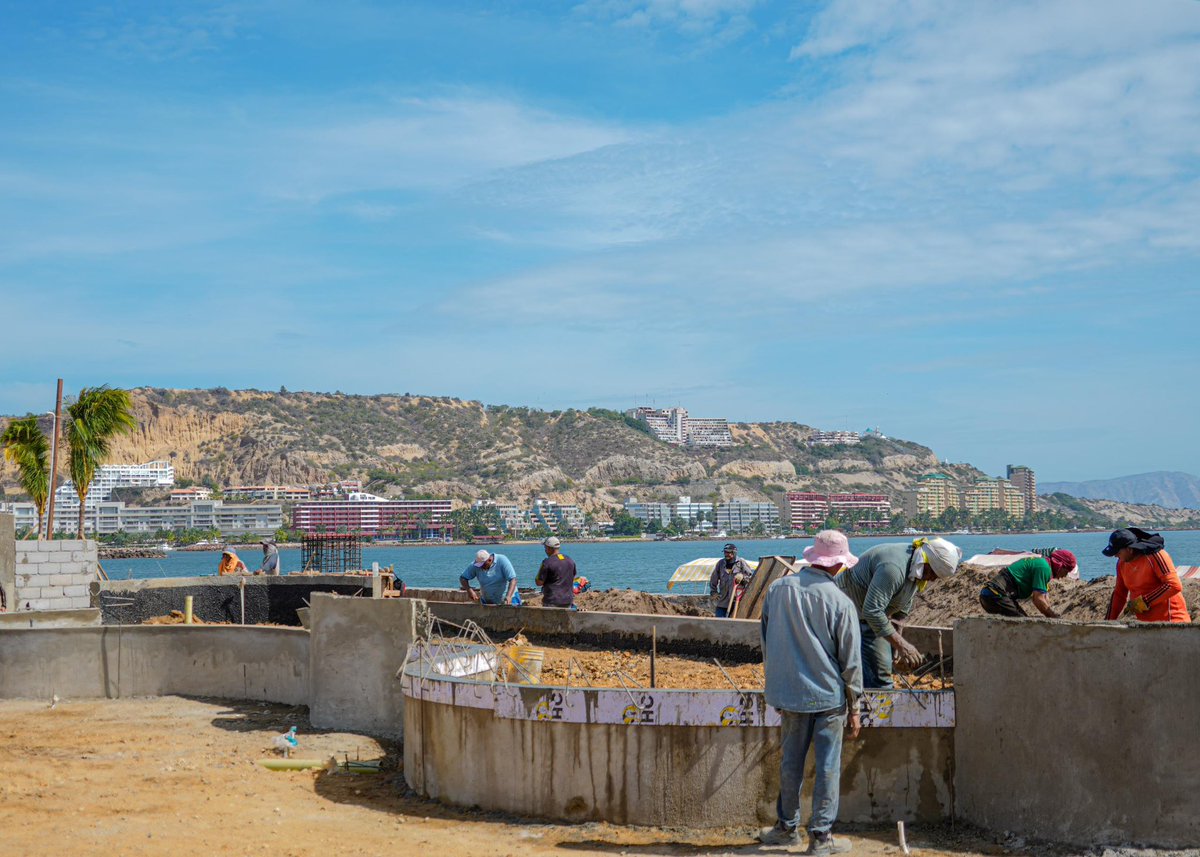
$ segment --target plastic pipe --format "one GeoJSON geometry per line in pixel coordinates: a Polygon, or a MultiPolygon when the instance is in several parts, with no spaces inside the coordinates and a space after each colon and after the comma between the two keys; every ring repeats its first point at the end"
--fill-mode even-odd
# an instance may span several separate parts
{"type": "Polygon", "coordinates": [[[185,597],[184,624],[190,625],[193,624],[193,596],[189,595],[185,597]]]}

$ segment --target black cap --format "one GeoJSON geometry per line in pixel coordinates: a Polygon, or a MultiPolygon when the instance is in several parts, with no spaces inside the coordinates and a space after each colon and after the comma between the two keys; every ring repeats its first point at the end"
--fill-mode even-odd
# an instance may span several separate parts
{"type": "Polygon", "coordinates": [[[731,550],[736,552],[737,548],[736,545],[732,543],[728,543],[724,545],[723,550],[727,551],[731,550]]]}
{"type": "Polygon", "coordinates": [[[1101,550],[1104,555],[1110,557],[1114,556],[1122,549],[1132,546],[1139,541],[1136,535],[1128,529],[1119,529],[1110,534],[1109,540],[1109,544],[1101,550]]]}

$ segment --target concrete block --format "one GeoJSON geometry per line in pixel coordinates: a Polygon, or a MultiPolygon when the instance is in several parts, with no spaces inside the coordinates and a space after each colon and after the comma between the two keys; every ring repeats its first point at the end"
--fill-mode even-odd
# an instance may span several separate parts
{"type": "Polygon", "coordinates": [[[47,580],[49,585],[58,586],[69,586],[77,583],[78,579],[76,575],[59,573],[49,576],[47,580]]]}
{"type": "Polygon", "coordinates": [[[47,555],[40,552],[21,551],[19,548],[17,560],[18,564],[37,565],[47,562],[47,555]]]}
{"type": "Polygon", "coordinates": [[[311,599],[310,699],[310,719],[314,727],[361,731],[376,735],[402,737],[404,725],[404,697],[402,687],[395,675],[423,623],[417,620],[427,608],[424,600],[350,598],[315,592],[311,599]]]}
{"type": "Polygon", "coordinates": [[[31,610],[45,610],[52,609],[52,602],[50,599],[40,598],[33,598],[25,600],[31,610]]]}
{"type": "Polygon", "coordinates": [[[71,552],[70,559],[72,562],[83,563],[93,563],[97,561],[98,553],[95,551],[76,550],[71,552]]]}
{"type": "Polygon", "coordinates": [[[1089,623],[971,617],[956,624],[955,678],[957,709],[955,744],[958,808],[962,819],[992,830],[1086,846],[1136,844],[1161,848],[1189,848],[1200,842],[1200,811],[1194,786],[1200,777],[1194,718],[1200,699],[1195,653],[1200,649],[1200,625],[1129,622],[1089,623]]]}
{"type": "Polygon", "coordinates": [[[88,590],[86,586],[80,583],[63,587],[62,593],[65,597],[72,598],[84,598],[88,596],[88,590]]]}

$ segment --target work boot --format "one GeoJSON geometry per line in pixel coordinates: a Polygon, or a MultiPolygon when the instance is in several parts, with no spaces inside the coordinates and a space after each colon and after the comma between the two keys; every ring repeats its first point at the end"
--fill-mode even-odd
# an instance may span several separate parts
{"type": "Polygon", "coordinates": [[[774,827],[760,829],[758,836],[760,843],[767,845],[779,845],[790,846],[800,844],[800,833],[799,828],[789,828],[778,821],[774,827]]]}
{"type": "Polygon", "coordinates": [[[835,840],[830,832],[810,834],[809,846],[805,854],[817,857],[825,857],[829,855],[848,853],[852,848],[851,843],[844,839],[835,840]]]}

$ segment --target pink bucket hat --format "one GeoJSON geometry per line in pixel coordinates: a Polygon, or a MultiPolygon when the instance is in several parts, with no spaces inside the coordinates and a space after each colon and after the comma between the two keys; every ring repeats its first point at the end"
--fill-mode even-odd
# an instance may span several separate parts
{"type": "Polygon", "coordinates": [[[842,532],[835,530],[825,530],[817,533],[814,539],[814,544],[804,549],[803,558],[811,564],[825,567],[840,566],[851,569],[859,559],[850,552],[847,537],[842,532]]]}

